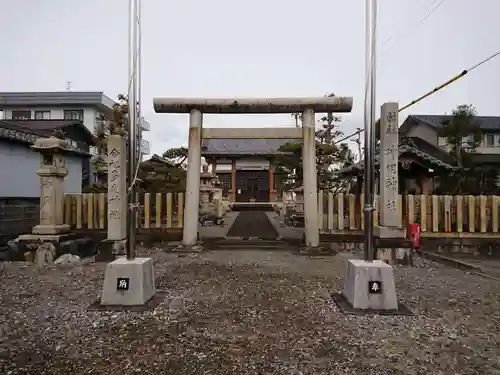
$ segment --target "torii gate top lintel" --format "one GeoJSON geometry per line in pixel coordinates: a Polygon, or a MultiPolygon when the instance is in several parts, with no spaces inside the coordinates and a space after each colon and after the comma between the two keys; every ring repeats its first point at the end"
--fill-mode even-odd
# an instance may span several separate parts
{"type": "Polygon", "coordinates": [[[192,109],[197,109],[203,113],[212,114],[273,114],[302,112],[308,109],[318,113],[334,112],[339,113],[351,112],[353,104],[353,97],[300,97],[296,98],[154,98],[153,102],[155,113],[190,113],[192,109]]]}

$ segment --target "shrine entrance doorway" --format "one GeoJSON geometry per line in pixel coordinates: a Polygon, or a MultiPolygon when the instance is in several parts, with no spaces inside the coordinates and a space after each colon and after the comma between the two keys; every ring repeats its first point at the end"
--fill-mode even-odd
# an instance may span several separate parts
{"type": "Polygon", "coordinates": [[[254,170],[236,170],[236,202],[248,202],[252,201],[259,202],[269,202],[269,175],[268,171],[254,170]]]}

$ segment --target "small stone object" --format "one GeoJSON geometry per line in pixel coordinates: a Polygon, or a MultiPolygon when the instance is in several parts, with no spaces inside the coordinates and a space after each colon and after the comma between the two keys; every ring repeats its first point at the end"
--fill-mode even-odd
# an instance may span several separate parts
{"type": "Polygon", "coordinates": [[[31,251],[26,251],[25,253],[24,251],[23,257],[24,255],[24,260],[27,262],[33,262],[34,260],[34,253],[31,251]]]}
{"type": "Polygon", "coordinates": [[[36,252],[36,263],[38,268],[42,268],[47,265],[52,265],[54,264],[54,260],[56,253],[56,249],[55,247],[52,243],[48,242],[44,243],[39,246],[36,252]]]}
{"type": "Polygon", "coordinates": [[[68,253],[62,255],[55,260],[54,264],[59,265],[74,265],[80,262],[80,257],[76,255],[68,253]]]}

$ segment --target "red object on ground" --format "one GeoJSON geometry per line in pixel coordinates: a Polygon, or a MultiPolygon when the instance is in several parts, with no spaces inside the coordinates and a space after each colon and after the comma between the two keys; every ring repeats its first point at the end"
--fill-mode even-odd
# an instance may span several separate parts
{"type": "Polygon", "coordinates": [[[420,224],[408,224],[407,233],[407,239],[412,241],[414,250],[415,249],[419,249],[420,247],[420,224]]]}

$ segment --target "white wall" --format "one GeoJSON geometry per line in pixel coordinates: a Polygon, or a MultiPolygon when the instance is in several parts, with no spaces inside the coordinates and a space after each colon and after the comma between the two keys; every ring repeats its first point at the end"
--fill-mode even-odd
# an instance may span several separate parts
{"type": "Polygon", "coordinates": [[[236,169],[239,170],[265,170],[269,169],[269,164],[270,166],[269,160],[268,160],[264,158],[250,158],[246,159],[242,158],[243,159],[237,159],[236,162],[236,169]]]}
{"type": "MultiPolygon", "coordinates": [[[[97,124],[97,119],[101,114],[95,107],[71,107],[59,108],[38,106],[40,107],[35,107],[8,109],[4,109],[4,119],[12,119],[12,111],[31,111],[31,119],[35,119],[35,111],[50,111],[50,119],[55,120],[60,119],[64,119],[64,110],[83,110],[83,123],[91,133],[95,133],[95,129],[97,124]]],[[[144,139],[143,138],[141,146],[141,152],[145,155],[149,155],[151,152],[151,142],[144,139]]],[[[149,122],[145,127],[144,131],[149,131],[150,127],[149,122]]],[[[92,146],[90,152],[94,154],[96,150],[92,146]]]]}
{"type": "Polygon", "coordinates": [[[96,119],[100,114],[95,108],[89,107],[80,108],[76,107],[59,108],[49,107],[40,107],[23,108],[7,109],[4,110],[4,118],[7,120],[12,118],[12,111],[20,111],[27,110],[31,111],[31,119],[35,119],[35,111],[50,111],[50,119],[55,120],[60,120],[64,119],[64,110],[83,110],[83,121],[85,126],[93,133],[96,125],[96,119]]]}
{"type": "MultiPolygon", "coordinates": [[[[40,197],[40,177],[35,173],[40,165],[40,155],[25,145],[11,143],[0,141],[0,171],[2,171],[2,177],[0,180],[0,197],[40,197]]],[[[76,156],[72,156],[67,158],[68,175],[65,179],[65,193],[81,193],[82,177],[82,159],[76,156]]]]}

